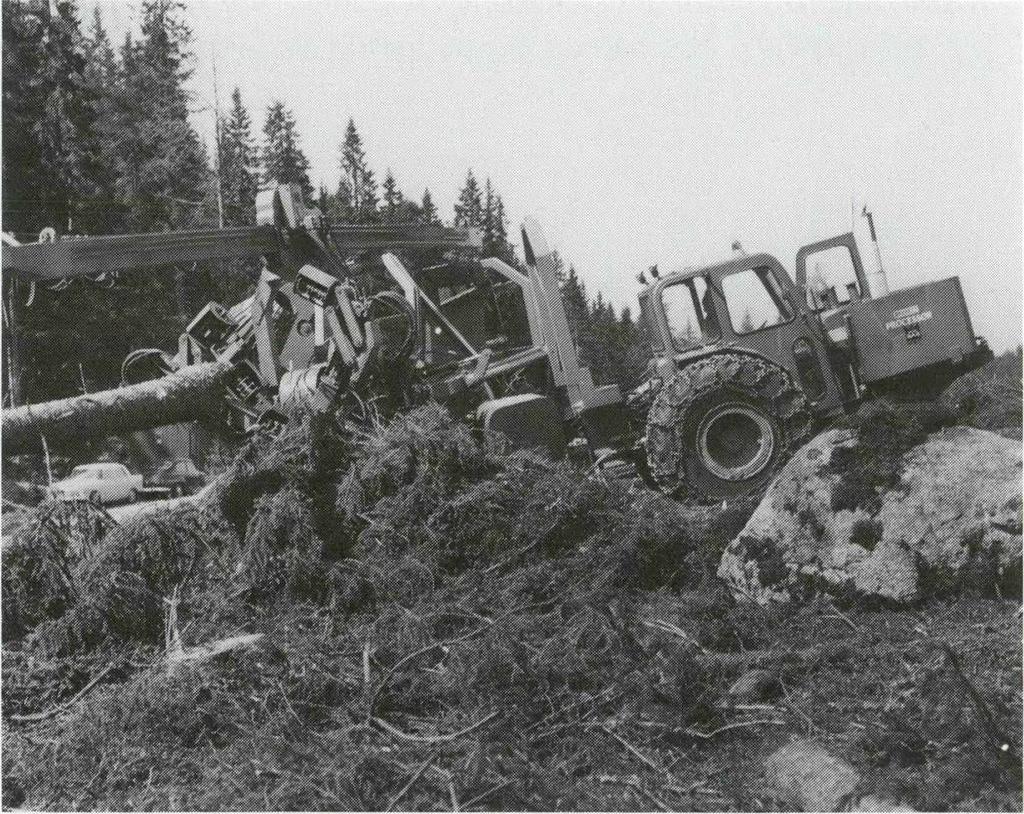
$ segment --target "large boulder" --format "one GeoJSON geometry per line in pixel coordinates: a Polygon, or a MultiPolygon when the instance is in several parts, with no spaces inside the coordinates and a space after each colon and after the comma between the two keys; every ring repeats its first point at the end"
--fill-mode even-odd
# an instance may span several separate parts
{"type": "Polygon", "coordinates": [[[1019,569],[1021,560],[1022,456],[1021,443],[987,431],[959,426],[940,430],[902,456],[900,484],[878,495],[877,510],[834,508],[833,493],[842,478],[830,465],[835,449],[858,446],[854,432],[835,428],[818,436],[799,451],[777,477],[743,530],[724,552],[718,572],[736,596],[762,603],[788,599],[818,587],[853,588],[858,594],[912,602],[938,580],[946,587],[987,568],[1001,576],[1009,568],[1019,569]]]}

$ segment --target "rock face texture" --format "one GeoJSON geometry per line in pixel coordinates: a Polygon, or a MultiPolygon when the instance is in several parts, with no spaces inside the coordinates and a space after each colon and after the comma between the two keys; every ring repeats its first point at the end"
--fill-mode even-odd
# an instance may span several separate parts
{"type": "Polygon", "coordinates": [[[785,466],[740,534],[725,551],[718,572],[736,595],[762,604],[786,600],[813,587],[853,588],[860,594],[898,601],[915,601],[928,579],[956,580],[983,566],[1000,572],[1020,567],[1022,532],[1021,443],[987,431],[954,426],[937,432],[903,456],[900,485],[879,495],[880,506],[873,514],[862,508],[833,510],[832,494],[841,478],[829,468],[834,449],[857,446],[856,436],[848,430],[830,430],[813,439],[785,466]]]}

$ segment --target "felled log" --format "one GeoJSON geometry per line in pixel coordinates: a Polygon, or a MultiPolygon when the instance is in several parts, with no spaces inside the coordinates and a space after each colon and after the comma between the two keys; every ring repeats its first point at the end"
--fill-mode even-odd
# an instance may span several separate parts
{"type": "Polygon", "coordinates": [[[73,441],[129,432],[217,416],[223,407],[224,379],[231,366],[228,362],[211,362],[186,367],[159,379],[90,394],[4,410],[2,414],[2,445],[4,455],[40,450],[43,436],[49,446],[58,446],[73,441]]]}

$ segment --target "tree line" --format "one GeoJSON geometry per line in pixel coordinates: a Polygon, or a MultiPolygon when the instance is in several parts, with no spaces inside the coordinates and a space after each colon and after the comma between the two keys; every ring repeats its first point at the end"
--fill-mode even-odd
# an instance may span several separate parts
{"type": "MultiPolygon", "coordinates": [[[[32,241],[42,227],[53,226],[59,234],[114,234],[254,223],[256,192],[264,185],[295,182],[330,221],[339,223],[444,222],[429,189],[408,198],[389,167],[379,183],[354,120],[349,119],[339,143],[337,187],[314,187],[295,116],[282,99],[267,106],[258,138],[240,89],[234,88],[226,112],[218,112],[212,156],[189,118],[204,106],[188,88],[194,62],[185,6],[180,0],[142,0],[138,32],[129,32],[119,44],[112,43],[98,7],[84,31],[75,0],[3,0],[3,229],[32,241]]],[[[25,307],[25,294],[5,279],[4,403],[24,403],[113,386],[121,379],[120,361],[135,347],[169,347],[197,310],[208,300],[237,301],[251,285],[252,269],[240,262],[215,266],[157,270],[107,288],[82,283],[55,292],[37,291],[31,307],[25,307]]],[[[617,315],[599,294],[591,300],[572,267],[563,274],[563,289],[584,362],[594,367],[599,379],[634,384],[643,372],[636,348],[640,331],[627,308],[617,315]]],[[[519,263],[508,235],[508,220],[501,194],[486,175],[481,182],[470,169],[453,207],[452,225],[481,228],[484,254],[519,263]]]]}

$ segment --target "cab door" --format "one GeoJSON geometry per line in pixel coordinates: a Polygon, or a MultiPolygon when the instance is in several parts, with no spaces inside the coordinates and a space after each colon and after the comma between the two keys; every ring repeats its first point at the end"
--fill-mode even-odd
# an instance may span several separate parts
{"type": "Polygon", "coordinates": [[[716,275],[715,295],[719,305],[719,319],[723,335],[735,347],[748,348],[786,368],[799,383],[815,412],[828,411],[843,404],[842,393],[828,360],[826,346],[820,323],[778,261],[768,255],[758,255],[727,264],[716,275]]]}

